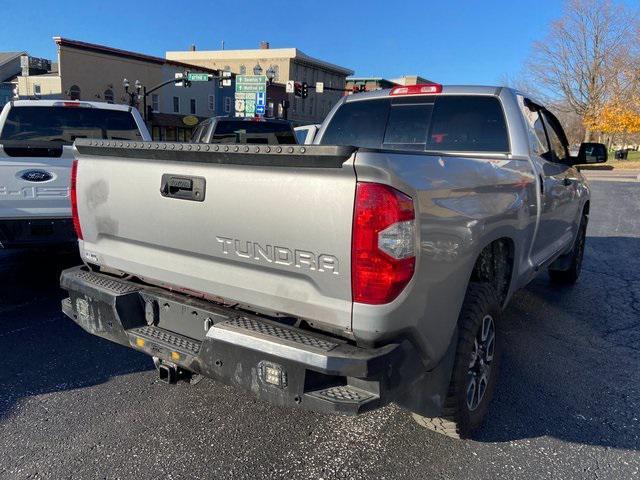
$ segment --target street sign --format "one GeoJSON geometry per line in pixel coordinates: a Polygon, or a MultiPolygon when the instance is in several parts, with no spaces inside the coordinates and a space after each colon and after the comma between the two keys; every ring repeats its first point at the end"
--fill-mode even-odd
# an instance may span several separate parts
{"type": "Polygon", "coordinates": [[[256,112],[256,104],[255,100],[245,100],[245,112],[246,116],[254,116],[256,112]]]}
{"type": "Polygon", "coordinates": [[[223,86],[226,87],[231,86],[232,82],[230,78],[223,78],[222,83],[223,86]]]}
{"type": "Polygon", "coordinates": [[[189,126],[193,126],[197,125],[199,122],[199,118],[193,115],[189,115],[184,117],[183,118],[182,120],[185,125],[189,126]]]}
{"type": "Polygon", "coordinates": [[[255,113],[258,115],[264,115],[265,113],[266,106],[264,105],[256,105],[256,108],[255,113]]]}
{"type": "Polygon", "coordinates": [[[204,73],[188,73],[187,78],[190,81],[211,81],[213,77],[214,76],[204,73]]]}
{"type": "Polygon", "coordinates": [[[316,92],[317,93],[323,93],[324,89],[324,83],[322,82],[316,82],[316,88],[315,86],[316,92]]]}
{"type": "Polygon", "coordinates": [[[264,75],[238,75],[236,78],[236,92],[254,92],[252,93],[261,92],[266,92],[267,77],[264,75]]]}
{"type": "Polygon", "coordinates": [[[222,72],[223,79],[224,78],[231,78],[232,76],[232,72],[227,70],[226,70],[222,72]]]}
{"type": "Polygon", "coordinates": [[[264,75],[237,75],[235,84],[236,114],[243,112],[244,116],[250,117],[255,116],[259,109],[264,112],[264,107],[266,103],[267,77],[264,75]],[[242,102],[242,108],[239,108],[239,102],[242,102]],[[260,104],[262,108],[257,108],[260,104]]]}
{"type": "Polygon", "coordinates": [[[286,93],[294,93],[295,89],[295,82],[291,80],[286,82],[286,93]]]}

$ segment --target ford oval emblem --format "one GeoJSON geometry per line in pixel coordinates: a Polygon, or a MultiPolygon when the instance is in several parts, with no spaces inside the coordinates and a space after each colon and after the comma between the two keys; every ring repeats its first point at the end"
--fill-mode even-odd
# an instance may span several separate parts
{"type": "Polygon", "coordinates": [[[44,182],[53,179],[53,174],[49,172],[42,170],[29,170],[24,172],[21,176],[21,178],[27,181],[32,182],[44,182]]]}

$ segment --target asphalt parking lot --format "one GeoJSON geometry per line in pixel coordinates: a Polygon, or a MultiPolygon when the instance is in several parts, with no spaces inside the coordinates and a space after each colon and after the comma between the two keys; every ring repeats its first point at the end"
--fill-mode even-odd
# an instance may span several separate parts
{"type": "Polygon", "coordinates": [[[26,252],[0,252],[0,466],[0,479],[46,478],[58,479],[245,478],[322,479],[487,478],[632,478],[640,475],[640,182],[631,178],[622,181],[591,174],[593,198],[583,274],[575,288],[562,288],[550,283],[544,274],[515,296],[504,317],[507,342],[498,392],[478,441],[457,441],[420,429],[407,413],[393,406],[354,419],[276,408],[248,397],[241,391],[208,381],[170,386],[158,381],[150,358],[87,334],[60,313],[57,279],[60,269],[78,262],[73,256],[51,256],[26,252]]]}

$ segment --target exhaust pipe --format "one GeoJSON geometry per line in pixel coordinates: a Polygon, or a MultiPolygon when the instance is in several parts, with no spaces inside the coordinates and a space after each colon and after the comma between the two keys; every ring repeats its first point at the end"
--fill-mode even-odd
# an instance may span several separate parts
{"type": "Polygon", "coordinates": [[[165,364],[160,364],[158,367],[159,380],[169,384],[174,384],[177,382],[177,378],[178,374],[177,370],[174,366],[165,364]]]}

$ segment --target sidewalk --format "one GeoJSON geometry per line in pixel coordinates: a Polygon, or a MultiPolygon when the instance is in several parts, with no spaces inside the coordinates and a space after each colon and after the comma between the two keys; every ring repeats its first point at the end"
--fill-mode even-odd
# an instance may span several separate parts
{"type": "Polygon", "coordinates": [[[640,169],[636,170],[581,170],[581,173],[589,180],[600,180],[624,182],[640,182],[640,169]]]}

